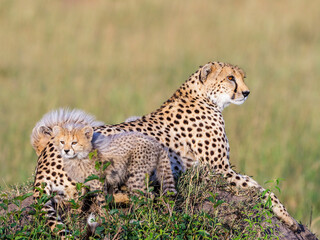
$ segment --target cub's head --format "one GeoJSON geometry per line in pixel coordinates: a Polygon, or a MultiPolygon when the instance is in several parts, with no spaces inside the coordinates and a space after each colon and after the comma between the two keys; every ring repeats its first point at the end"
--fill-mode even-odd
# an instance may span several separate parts
{"type": "Polygon", "coordinates": [[[216,105],[222,110],[226,107],[231,103],[239,105],[243,103],[247,98],[250,92],[248,88],[244,83],[245,73],[239,67],[224,63],[216,62],[211,62],[200,68],[199,73],[199,79],[201,87],[201,91],[203,95],[216,105]]]}
{"type": "Polygon", "coordinates": [[[80,128],[66,128],[58,126],[54,126],[53,129],[54,141],[57,148],[61,153],[62,157],[68,159],[74,159],[76,158],[81,159],[86,158],[92,149],[92,145],[91,141],[93,136],[93,127],[87,126],[80,128]]]}

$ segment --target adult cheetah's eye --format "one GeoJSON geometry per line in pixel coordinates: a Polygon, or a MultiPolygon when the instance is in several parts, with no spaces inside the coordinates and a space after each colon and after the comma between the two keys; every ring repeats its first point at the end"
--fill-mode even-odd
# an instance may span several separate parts
{"type": "Polygon", "coordinates": [[[72,145],[76,145],[78,143],[76,142],[72,142],[72,145]]]}
{"type": "Polygon", "coordinates": [[[232,76],[228,76],[228,79],[231,81],[235,81],[235,80],[234,76],[230,75],[232,76]]]}
{"type": "Polygon", "coordinates": [[[65,142],[64,141],[60,141],[61,144],[65,144],[65,142]]]}

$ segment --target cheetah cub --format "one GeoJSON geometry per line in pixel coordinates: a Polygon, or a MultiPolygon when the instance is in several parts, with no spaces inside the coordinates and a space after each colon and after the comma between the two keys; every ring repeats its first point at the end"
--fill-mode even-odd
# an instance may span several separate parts
{"type": "MultiPolygon", "coordinates": [[[[92,126],[76,125],[66,125],[64,126],[57,126],[53,127],[54,142],[64,161],[64,168],[70,178],[78,182],[84,182],[86,178],[93,174],[97,175],[105,178],[105,186],[110,194],[116,186],[123,183],[127,185],[130,194],[134,194],[139,190],[145,193],[146,189],[145,181],[146,173],[150,176],[155,171],[157,179],[162,186],[163,193],[171,192],[176,194],[173,175],[171,169],[170,161],[167,153],[159,143],[152,138],[139,133],[132,132],[122,133],[115,135],[105,136],[94,133],[92,126]],[[110,164],[104,171],[95,169],[96,160],[89,158],[89,153],[97,149],[97,160],[103,164],[110,162],[110,164]]],[[[90,191],[103,189],[103,185],[99,180],[95,180],[85,183],[90,187],[90,191]]]]}

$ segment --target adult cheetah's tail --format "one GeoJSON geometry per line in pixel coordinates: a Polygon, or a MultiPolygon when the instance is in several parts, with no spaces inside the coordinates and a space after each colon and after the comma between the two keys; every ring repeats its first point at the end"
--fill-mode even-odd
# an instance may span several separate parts
{"type": "Polygon", "coordinates": [[[171,167],[170,159],[169,159],[167,151],[165,149],[161,148],[158,165],[156,170],[156,174],[157,180],[161,183],[162,189],[165,194],[170,192],[174,194],[176,194],[177,193],[175,187],[174,177],[172,172],[171,167]]]}
{"type": "Polygon", "coordinates": [[[104,125],[103,122],[96,121],[95,117],[81,110],[75,109],[71,110],[64,108],[59,108],[59,109],[51,111],[44,115],[40,121],[36,123],[36,124],[32,131],[31,138],[31,143],[37,154],[39,156],[49,140],[52,136],[52,129],[54,126],[71,125],[89,125],[93,127],[104,125]]]}

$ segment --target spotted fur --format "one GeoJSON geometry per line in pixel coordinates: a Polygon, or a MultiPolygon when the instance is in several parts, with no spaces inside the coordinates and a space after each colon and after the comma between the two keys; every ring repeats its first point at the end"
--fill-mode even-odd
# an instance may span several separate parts
{"type": "MultiPolygon", "coordinates": [[[[228,182],[232,185],[241,188],[256,187],[261,191],[265,191],[259,184],[250,177],[236,173],[231,167],[229,161],[229,154],[230,150],[228,141],[225,130],[225,124],[222,114],[222,110],[230,104],[242,104],[247,98],[250,92],[244,82],[245,74],[241,68],[228,64],[219,62],[210,62],[197,70],[159,109],[136,120],[115,125],[109,125],[94,127],[94,131],[106,136],[123,132],[140,132],[146,135],[153,137],[163,145],[169,153],[173,174],[177,174],[195,165],[200,164],[210,165],[212,170],[225,176],[228,182]]],[[[272,192],[265,197],[270,196],[274,212],[277,217],[282,220],[295,231],[299,228],[298,223],[290,216],[285,208],[272,192]]],[[[56,157],[51,158],[47,160],[54,163],[60,159],[56,157]]],[[[41,183],[37,173],[35,184],[41,183]]],[[[48,146],[42,153],[48,155],[48,146]]]]}
{"type": "MultiPolygon", "coordinates": [[[[48,144],[41,151],[36,172],[35,187],[35,197],[39,196],[38,188],[42,183],[46,183],[45,191],[48,195],[55,194],[57,195],[45,204],[44,209],[47,211],[48,223],[52,230],[59,224],[64,224],[57,212],[58,205],[63,205],[65,200],[76,199],[77,197],[76,183],[79,182],[83,183],[88,176],[95,174],[105,178],[105,184],[108,185],[111,192],[117,184],[126,183],[130,193],[137,193],[136,189],[145,192],[145,178],[147,173],[150,177],[154,171],[157,180],[161,183],[164,194],[168,192],[176,193],[172,171],[170,165],[170,160],[167,153],[161,145],[154,138],[146,136],[140,133],[130,132],[126,132],[111,136],[106,136],[93,132],[93,128],[89,124],[97,125],[95,119],[81,111],[60,109],[58,121],[49,121],[57,115],[57,111],[53,111],[45,115],[43,119],[34,127],[37,129],[41,128],[46,129],[46,135],[33,135],[33,139],[38,139],[39,145],[35,144],[35,149],[40,149],[44,141],[41,137],[50,138],[48,144]],[[98,155],[95,159],[103,163],[111,162],[111,165],[103,171],[96,170],[95,165],[95,161],[90,159],[87,155],[94,150],[97,150],[98,155]],[[77,118],[81,112],[81,121],[77,118]],[[62,116],[61,114],[66,114],[68,118],[62,116]],[[84,121],[89,118],[91,121],[84,121]]],[[[104,189],[103,184],[96,179],[85,184],[90,187],[91,191],[104,189]]],[[[100,193],[96,201],[101,205],[105,198],[100,193]]],[[[58,233],[63,236],[67,233],[63,230],[58,233]]]]}
{"type": "MultiPolygon", "coordinates": [[[[174,184],[174,180],[170,165],[170,160],[167,153],[158,141],[152,138],[136,132],[126,132],[114,135],[107,136],[96,134],[100,136],[94,136],[92,126],[76,126],[66,128],[59,126],[53,127],[55,146],[63,157],[63,161],[64,169],[72,180],[83,183],[92,174],[97,175],[101,178],[105,178],[105,183],[108,187],[109,192],[113,192],[113,189],[119,185],[125,182],[131,195],[138,192],[135,190],[146,191],[145,179],[148,174],[150,177],[155,170],[157,180],[163,185],[163,193],[170,192],[176,193],[174,184]],[[87,155],[97,149],[97,156],[92,159],[87,155]],[[96,161],[101,163],[100,169],[96,169],[95,165],[96,161]],[[104,164],[111,163],[105,170],[101,170],[104,164]]],[[[103,185],[99,180],[94,180],[86,183],[90,188],[91,191],[104,189],[103,185]]],[[[100,200],[104,200],[103,196],[100,200]]]]}
{"type": "MultiPolygon", "coordinates": [[[[60,108],[61,109],[51,111],[43,116],[41,120],[37,122],[32,131],[31,138],[31,144],[35,150],[38,156],[38,160],[34,185],[34,197],[38,198],[40,194],[39,190],[44,184],[44,193],[50,195],[55,194],[56,196],[48,201],[45,205],[43,209],[47,214],[49,228],[54,229],[58,225],[63,225],[63,221],[57,213],[57,208],[63,205],[63,201],[77,198],[76,182],[70,178],[64,170],[62,157],[58,150],[55,148],[53,138],[53,128],[56,126],[63,126],[81,124],[79,125],[99,126],[105,124],[102,122],[96,121],[94,116],[88,114],[81,110],[75,109],[71,110],[60,108]]],[[[63,238],[68,233],[63,229],[57,233],[63,238]]]]}

